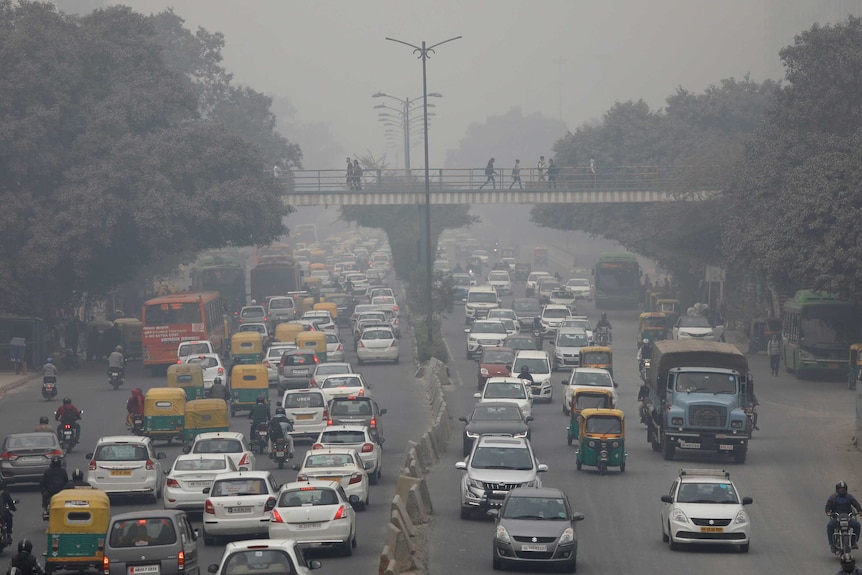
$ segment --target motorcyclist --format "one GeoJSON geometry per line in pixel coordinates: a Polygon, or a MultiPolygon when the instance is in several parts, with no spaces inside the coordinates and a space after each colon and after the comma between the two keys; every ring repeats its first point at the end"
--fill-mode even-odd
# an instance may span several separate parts
{"type": "Polygon", "coordinates": [[[11,558],[10,569],[16,568],[19,575],[45,575],[44,571],[37,559],[32,553],[33,545],[31,541],[27,539],[22,539],[18,544],[18,552],[11,558]]]}
{"type": "MultiPolygon", "coordinates": [[[[837,527],[839,523],[838,518],[833,514],[851,514],[854,510],[858,513],[862,512],[862,506],[854,496],[848,492],[848,487],[846,482],[842,480],[837,483],[835,487],[835,491],[827,500],[825,507],[825,512],[830,518],[827,528],[827,538],[831,549],[834,553],[837,550],[833,544],[832,537],[833,532],[837,527]]],[[[858,549],[858,540],[860,533],[860,522],[851,516],[850,521],[850,526],[853,530],[855,536],[853,544],[853,549],[858,549]]]]}
{"type": "Polygon", "coordinates": [[[856,568],[856,563],[854,558],[849,554],[843,554],[840,559],[841,568],[836,573],[836,575],[862,575],[862,571],[856,568]]]}
{"type": "Polygon", "coordinates": [[[529,370],[529,366],[525,365],[522,365],[518,374],[518,378],[524,380],[528,380],[532,384],[534,381],[532,376],[529,370]]]}
{"type": "Polygon", "coordinates": [[[222,382],[222,377],[214,377],[213,384],[210,388],[207,393],[210,398],[223,399],[226,401],[229,401],[230,397],[226,388],[222,382]]]}
{"type": "Polygon", "coordinates": [[[6,490],[5,482],[0,479],[0,514],[7,527],[7,536],[11,538],[13,531],[13,512],[17,510],[14,500],[6,490]]]}
{"type": "Polygon", "coordinates": [[[293,422],[286,416],[286,410],[282,407],[277,407],[275,411],[275,415],[269,422],[269,438],[273,443],[282,438],[286,440],[288,447],[288,459],[293,458],[294,454],[294,442],[293,437],[288,433],[294,430],[293,422]]]}
{"type": "Polygon", "coordinates": [[[250,411],[249,417],[252,421],[250,429],[249,442],[252,443],[256,440],[256,429],[259,424],[268,422],[270,418],[269,406],[265,402],[265,398],[261,395],[256,398],[256,403],[250,411]]]}
{"type": "Polygon", "coordinates": [[[76,439],[80,439],[80,425],[76,422],[81,419],[81,412],[72,404],[72,400],[68,397],[63,398],[63,405],[55,412],[55,420],[59,421],[60,423],[57,428],[57,433],[59,438],[62,439],[61,433],[63,425],[68,424],[72,425],[76,435],[76,439]]]}
{"type": "Polygon", "coordinates": [[[124,379],[125,371],[125,359],[123,355],[123,348],[120,346],[116,346],[113,352],[108,356],[108,374],[110,375],[111,369],[119,369],[120,379],[124,379]]]}
{"type": "Polygon", "coordinates": [[[43,474],[40,484],[40,489],[42,496],[42,505],[43,509],[47,509],[51,497],[63,489],[65,485],[69,482],[69,478],[65,469],[62,465],[62,459],[58,456],[54,456],[51,460],[50,467],[43,474]]]}
{"type": "Polygon", "coordinates": [[[144,411],[144,396],[143,392],[140,388],[136,388],[131,391],[131,396],[127,401],[126,408],[128,413],[126,422],[128,427],[131,428],[134,426],[133,419],[133,415],[138,414],[143,415],[144,411]]]}
{"type": "Polygon", "coordinates": [[[90,483],[84,480],[84,475],[80,468],[76,468],[72,475],[71,481],[67,482],[63,489],[71,489],[88,487],[92,487],[90,483]]]}
{"type": "Polygon", "coordinates": [[[608,339],[610,342],[612,338],[611,334],[612,328],[611,324],[607,318],[607,315],[604,311],[601,315],[601,319],[597,322],[595,326],[596,330],[606,329],[608,333],[608,339]]]}
{"type": "Polygon", "coordinates": [[[639,349],[637,355],[639,371],[643,371],[646,359],[651,359],[653,349],[653,345],[650,339],[644,338],[642,341],[642,345],[639,349]]]}
{"type": "Polygon", "coordinates": [[[39,425],[36,426],[34,430],[36,432],[53,432],[54,428],[50,425],[48,416],[41,416],[39,421],[39,425]]]}
{"type": "Polygon", "coordinates": [[[48,377],[52,377],[56,378],[58,374],[58,370],[51,357],[48,357],[46,361],[42,368],[43,380],[48,377]]]}

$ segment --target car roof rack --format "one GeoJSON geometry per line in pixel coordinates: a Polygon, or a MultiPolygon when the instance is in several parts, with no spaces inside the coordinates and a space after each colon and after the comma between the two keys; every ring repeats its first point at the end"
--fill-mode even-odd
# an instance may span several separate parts
{"type": "Polygon", "coordinates": [[[725,470],[709,469],[691,469],[681,468],[679,472],[679,477],[688,476],[702,476],[723,477],[729,480],[730,478],[730,473],[725,470]]]}

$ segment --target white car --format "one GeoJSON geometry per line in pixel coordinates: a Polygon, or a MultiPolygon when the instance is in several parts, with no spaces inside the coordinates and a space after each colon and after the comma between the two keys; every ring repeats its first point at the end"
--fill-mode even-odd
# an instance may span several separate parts
{"type": "Polygon", "coordinates": [[[487,283],[496,289],[498,294],[512,294],[512,284],[509,272],[502,270],[492,270],[487,277],[487,283]]]}
{"type": "Polygon", "coordinates": [[[211,487],[205,490],[207,494],[202,520],[204,545],[215,545],[219,536],[268,536],[268,528],[272,512],[280,486],[269,471],[239,471],[220,474],[216,476],[211,487]]]}
{"type": "Polygon", "coordinates": [[[269,299],[267,304],[268,316],[274,327],[279,323],[293,321],[299,318],[298,308],[293,297],[289,296],[277,296],[269,299]]]}
{"type": "Polygon", "coordinates": [[[589,339],[586,331],[582,328],[573,327],[559,329],[553,342],[553,370],[576,368],[580,366],[580,350],[590,345],[589,339]]]}
{"type": "Polygon", "coordinates": [[[703,316],[691,316],[685,315],[679,317],[673,328],[673,339],[679,340],[686,339],[715,340],[715,335],[714,330],[707,318],[703,316]]]}
{"type": "Polygon", "coordinates": [[[496,291],[493,287],[485,285],[486,286],[474,286],[469,288],[464,300],[465,306],[465,324],[468,325],[475,320],[487,318],[489,312],[493,309],[499,308],[499,297],[496,291]]]}
{"type": "Polygon", "coordinates": [[[504,324],[499,319],[491,320],[486,319],[474,321],[471,327],[465,329],[465,333],[467,333],[466,352],[467,359],[473,359],[481,354],[484,348],[489,347],[498,347],[503,346],[505,340],[509,334],[504,324]]]}
{"type": "Polygon", "coordinates": [[[501,318],[499,319],[503,324],[505,329],[508,336],[517,335],[520,333],[520,324],[515,320],[508,318],[501,318]]]}
{"type": "Polygon", "coordinates": [[[330,332],[325,332],[327,351],[327,360],[335,362],[344,362],[344,349],[343,344],[337,334],[330,332]]]}
{"type": "Polygon", "coordinates": [[[393,296],[381,295],[380,296],[376,296],[371,299],[371,304],[375,305],[380,307],[380,309],[392,311],[397,315],[399,315],[399,307],[396,300],[393,296]]]}
{"type": "Polygon", "coordinates": [[[499,261],[507,266],[510,273],[514,272],[517,262],[516,258],[510,257],[502,257],[499,261]]]}
{"type": "Polygon", "coordinates": [[[178,363],[184,363],[187,357],[194,355],[216,353],[215,349],[211,341],[207,340],[200,340],[196,341],[188,341],[180,343],[177,351],[178,363]]]}
{"type": "Polygon", "coordinates": [[[551,381],[551,361],[546,351],[538,351],[522,350],[517,352],[512,367],[512,373],[516,378],[523,367],[527,367],[532,378],[533,382],[530,386],[532,397],[534,401],[542,400],[551,403],[553,398],[553,385],[551,381]]]}
{"type": "Polygon", "coordinates": [[[204,386],[207,391],[212,386],[216,377],[222,378],[222,382],[227,384],[226,371],[220,357],[217,353],[206,353],[187,357],[185,362],[189,364],[197,364],[202,367],[204,386]]]}
{"type": "Polygon", "coordinates": [[[332,362],[329,361],[317,364],[311,374],[310,383],[309,387],[318,387],[321,380],[326,376],[336,374],[354,373],[354,370],[349,362],[332,362]]]}
{"type": "Polygon", "coordinates": [[[243,433],[227,431],[228,432],[205,432],[197,435],[192,445],[183,448],[183,452],[197,454],[217,453],[228,454],[239,471],[255,469],[255,454],[250,450],[243,433]]]}
{"type": "Polygon", "coordinates": [[[539,280],[543,277],[549,277],[552,275],[548,272],[544,271],[539,271],[535,272],[531,272],[528,276],[526,283],[526,293],[528,298],[535,294],[536,287],[539,280]]]}
{"type": "Polygon", "coordinates": [[[552,304],[564,305],[569,308],[570,312],[575,315],[576,311],[576,298],[575,293],[568,289],[563,287],[561,287],[552,291],[549,296],[549,303],[552,304]]]}
{"type": "Polygon", "coordinates": [[[355,449],[359,453],[368,474],[370,484],[377,484],[382,473],[382,446],[383,438],[379,438],[379,443],[372,438],[368,428],[363,425],[333,425],[324,429],[313,444],[311,449],[319,449],[325,447],[342,447],[355,449]],[[370,467],[365,464],[372,463],[370,467]]]}
{"type": "Polygon", "coordinates": [[[300,543],[292,539],[284,539],[280,540],[260,539],[247,540],[228,543],[218,564],[209,565],[209,572],[218,575],[245,575],[249,573],[286,573],[298,575],[310,575],[312,570],[321,568],[321,563],[316,560],[306,560],[304,551],[300,543]]]}
{"type": "Polygon", "coordinates": [[[264,323],[253,322],[251,323],[244,323],[240,325],[238,331],[241,332],[256,332],[260,335],[262,343],[268,339],[269,331],[268,324],[264,323]]]}
{"type": "Polygon", "coordinates": [[[300,320],[314,322],[319,331],[337,333],[337,328],[334,320],[328,310],[314,310],[305,312],[302,316],[300,320]]]}
{"type": "Polygon", "coordinates": [[[317,380],[318,386],[324,394],[327,405],[334,397],[339,397],[371,395],[370,385],[366,383],[361,375],[357,373],[344,373],[327,375],[317,380]]]}
{"type": "Polygon", "coordinates": [[[746,553],[750,547],[750,518],[744,506],[754,503],[752,497],[740,497],[728,472],[708,469],[682,469],[672,485],[669,494],[661,496],[662,506],[661,512],[662,538],[672,550],[678,550],[682,544],[738,545],[739,551],[746,553]]]}
{"type": "Polygon", "coordinates": [[[575,316],[564,319],[557,330],[562,330],[570,328],[581,328],[585,330],[587,335],[588,341],[594,342],[593,333],[593,327],[589,319],[585,316],[575,316]]]}
{"type": "Polygon", "coordinates": [[[163,501],[165,509],[178,509],[198,511],[203,510],[207,495],[203,493],[203,489],[210,487],[216,475],[237,470],[232,460],[225,454],[184,454],[177,457],[166,478],[163,495],[163,501]]]}
{"type": "Polygon", "coordinates": [[[549,304],[544,306],[540,319],[543,337],[553,337],[563,321],[573,315],[567,306],[558,304],[549,304]]]}
{"type": "MultiPolygon", "coordinates": [[[[351,556],[357,544],[356,533],[356,515],[353,505],[360,503],[356,494],[350,498],[336,481],[304,481],[285,484],[280,491],[269,526],[269,540],[291,541],[306,546],[337,548],[343,555],[351,556]]],[[[286,570],[265,571],[262,573],[292,573],[286,570]]]]}
{"type": "Polygon", "coordinates": [[[607,370],[598,368],[579,368],[572,369],[569,379],[561,381],[565,390],[561,397],[564,412],[568,414],[569,410],[568,402],[574,390],[580,388],[585,388],[592,389],[599,388],[611,390],[615,404],[617,400],[616,389],[616,385],[611,375],[607,370]]]}
{"type": "Polygon", "coordinates": [[[325,447],[315,450],[309,450],[306,454],[302,464],[293,468],[298,471],[297,478],[299,482],[311,480],[330,480],[338,482],[349,498],[355,495],[358,499],[356,506],[358,510],[366,510],[369,500],[369,479],[365,466],[356,450],[348,448],[325,447]]]}
{"type": "Polygon", "coordinates": [[[150,437],[133,436],[106,436],[99,439],[93,452],[85,456],[90,460],[86,479],[92,486],[103,491],[109,495],[148,496],[157,501],[162,494],[163,478],[161,460],[167,458],[164,452],[154,452],[150,437]]]}
{"type": "Polygon", "coordinates": [[[295,438],[316,438],[322,430],[326,428],[328,416],[326,397],[321,389],[314,388],[294,389],[286,390],[282,399],[282,406],[285,410],[287,417],[293,421],[294,430],[289,434],[295,438]]]}
{"type": "Polygon", "coordinates": [[[400,354],[397,339],[394,330],[390,327],[374,326],[363,330],[356,347],[357,361],[360,364],[370,361],[391,361],[396,364],[400,362],[400,354]]]}
{"type": "Polygon", "coordinates": [[[516,322],[518,321],[518,317],[516,313],[513,309],[507,308],[499,308],[497,309],[492,309],[489,313],[487,319],[510,319],[516,322]]]}
{"type": "Polygon", "coordinates": [[[571,278],[565,282],[565,287],[572,291],[575,295],[576,299],[583,299],[588,301],[592,301],[592,287],[589,279],[583,278],[571,278]]]}
{"type": "Polygon", "coordinates": [[[298,348],[295,344],[284,343],[272,344],[268,349],[264,358],[263,365],[267,368],[268,374],[268,381],[271,386],[278,383],[278,368],[283,354],[287,351],[298,348]]]}
{"type": "Polygon", "coordinates": [[[496,402],[500,401],[514,403],[520,408],[525,418],[531,416],[533,397],[529,388],[529,382],[516,377],[492,377],[487,380],[482,392],[475,393],[473,396],[481,401],[492,401],[496,402]]]}

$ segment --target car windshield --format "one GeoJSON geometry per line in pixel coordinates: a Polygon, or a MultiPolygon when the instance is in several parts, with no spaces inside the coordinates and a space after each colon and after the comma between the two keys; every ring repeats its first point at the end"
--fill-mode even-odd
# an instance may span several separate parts
{"type": "Polygon", "coordinates": [[[588,320],[572,319],[567,319],[561,324],[561,328],[572,327],[582,328],[586,331],[591,331],[592,329],[590,322],[588,320]]]}
{"type": "Polygon", "coordinates": [[[554,290],[551,294],[551,298],[562,299],[571,299],[575,297],[572,291],[566,290],[554,290]]]}
{"type": "Polygon", "coordinates": [[[559,347],[587,347],[588,341],[585,334],[564,333],[560,333],[558,337],[556,345],[559,347]]]}
{"type": "Polygon", "coordinates": [[[286,395],[283,405],[286,408],[317,408],[324,407],[325,405],[324,399],[321,393],[317,392],[298,393],[290,393],[286,395]]]}
{"type": "Polygon", "coordinates": [[[550,366],[548,360],[544,358],[526,358],[520,357],[516,359],[512,369],[513,373],[519,373],[524,366],[528,367],[531,374],[545,374],[550,373],[550,366]]]}
{"type": "Polygon", "coordinates": [[[227,469],[226,459],[202,458],[194,459],[188,458],[190,459],[179,459],[175,462],[174,471],[214,471],[227,469]]]}
{"type": "Polygon", "coordinates": [[[241,325],[239,331],[242,332],[257,332],[263,334],[267,331],[265,326],[258,324],[245,324],[241,325]]]}
{"type": "Polygon", "coordinates": [[[473,324],[471,331],[472,334],[481,333],[505,333],[505,328],[502,322],[497,321],[495,322],[477,322],[473,324]]]}
{"type": "Polygon", "coordinates": [[[190,358],[186,363],[193,364],[198,364],[204,369],[218,366],[219,364],[217,359],[212,357],[206,357],[202,358],[190,358]]]}
{"type": "Polygon", "coordinates": [[[347,416],[362,416],[371,417],[373,413],[371,402],[366,400],[349,400],[345,401],[333,401],[330,407],[330,415],[347,416]]]}
{"type": "Polygon", "coordinates": [[[611,364],[610,354],[606,352],[588,352],[583,355],[583,362],[586,364],[611,364]]]}
{"type": "Polygon", "coordinates": [[[6,450],[23,449],[52,449],[56,446],[57,442],[55,437],[48,433],[39,433],[30,435],[17,435],[8,437],[5,444],[6,450]]]}
{"type": "Polygon", "coordinates": [[[516,351],[521,350],[536,350],[536,341],[529,337],[525,337],[511,338],[512,337],[506,339],[506,346],[516,351]]]}
{"type": "Polygon", "coordinates": [[[388,330],[372,329],[366,329],[362,334],[362,340],[390,340],[394,339],[392,332],[388,330]]]}
{"type": "Polygon", "coordinates": [[[384,313],[380,312],[370,313],[365,312],[358,316],[358,321],[362,322],[371,321],[384,323],[386,317],[384,313]]]}
{"type": "Polygon", "coordinates": [[[473,303],[497,303],[497,294],[493,292],[472,292],[468,294],[468,302],[473,303]]]}
{"type": "Polygon", "coordinates": [[[340,342],[337,335],[331,333],[327,333],[325,334],[326,342],[329,345],[334,344],[336,345],[340,343],[340,342]]]}
{"type": "Polygon", "coordinates": [[[544,273],[531,273],[528,277],[528,281],[532,282],[536,282],[537,281],[542,277],[546,277],[550,274],[544,273]]]}
{"type": "Polygon", "coordinates": [[[561,284],[555,280],[544,280],[540,282],[539,287],[540,291],[547,292],[551,292],[561,287],[561,284]]]}
{"type": "Polygon", "coordinates": [[[526,391],[522,383],[497,382],[489,382],[485,384],[484,399],[526,399],[526,391]]]}
{"type": "Polygon", "coordinates": [[[149,459],[147,448],[141,445],[121,444],[105,444],[99,446],[94,455],[93,459],[97,461],[144,461],[149,459]]]}
{"type": "Polygon", "coordinates": [[[474,410],[470,421],[522,421],[521,411],[516,405],[494,406],[485,406],[480,404],[474,410]]]}
{"type": "Polygon", "coordinates": [[[480,446],[475,449],[471,463],[472,467],[478,469],[497,469],[530,470],[533,468],[533,461],[531,456],[529,450],[522,447],[516,447],[480,446]]]}
{"type": "Polygon", "coordinates": [[[206,439],[195,442],[192,453],[242,453],[244,450],[242,443],[234,439],[223,439],[206,439]]]}
{"type": "Polygon", "coordinates": [[[618,434],[622,433],[622,423],[620,419],[615,417],[597,416],[591,416],[586,422],[585,429],[587,433],[600,434],[618,434]]]}
{"type": "Polygon", "coordinates": [[[510,364],[514,359],[514,351],[506,350],[497,350],[492,349],[488,350],[485,350],[482,356],[481,363],[488,364],[510,364]]]}
{"type": "Polygon", "coordinates": [[[571,279],[567,281],[566,285],[570,287],[590,287],[590,282],[586,279],[571,279]]]}
{"type": "Polygon", "coordinates": [[[706,317],[700,316],[683,316],[679,318],[679,327],[695,327],[710,328],[711,326],[709,322],[706,317]]]}
{"type": "Polygon", "coordinates": [[[115,521],[111,527],[110,546],[114,548],[146,547],[160,545],[171,545],[176,543],[176,533],[172,519],[168,517],[150,517],[121,520],[115,521]]]}
{"type": "Polygon", "coordinates": [[[313,357],[312,355],[294,354],[286,354],[282,358],[285,366],[307,366],[314,363],[313,357]]]}
{"type": "Polygon", "coordinates": [[[711,373],[682,373],[677,376],[676,385],[676,391],[689,393],[694,392],[720,394],[735,394],[737,385],[735,376],[731,375],[711,373]]]}
{"type": "Polygon", "coordinates": [[[322,433],[318,442],[325,444],[355,444],[364,443],[366,440],[365,432],[360,430],[337,430],[333,431],[325,431],[322,433]]]}
{"type": "MultiPolygon", "coordinates": [[[[278,507],[322,506],[339,504],[339,500],[337,494],[334,490],[327,488],[304,487],[297,490],[291,490],[283,492],[279,498],[278,507]]],[[[278,572],[280,575],[285,572],[278,572]]]]}
{"type": "Polygon", "coordinates": [[[565,502],[562,498],[542,497],[510,497],[506,505],[502,511],[501,516],[506,519],[556,520],[568,521],[565,502]]]}
{"type": "Polygon", "coordinates": [[[396,303],[395,299],[390,296],[378,296],[373,299],[372,304],[379,305],[395,305],[396,303]]]}
{"type": "Polygon", "coordinates": [[[345,467],[351,467],[355,465],[353,458],[349,454],[331,453],[327,454],[312,454],[308,455],[305,461],[304,468],[345,467]]]}
{"type": "Polygon", "coordinates": [[[471,281],[471,277],[466,275],[454,275],[452,278],[453,284],[457,286],[469,286],[471,281]]]}
{"type": "Polygon", "coordinates": [[[603,394],[599,395],[597,394],[585,394],[581,393],[576,396],[575,401],[576,409],[580,410],[592,408],[610,408],[609,396],[603,394]]]}
{"type": "Polygon", "coordinates": [[[246,308],[241,311],[240,316],[242,319],[255,318],[260,318],[265,316],[265,312],[262,308],[259,307],[255,308],[246,308]]]}
{"type": "Polygon", "coordinates": [[[210,497],[245,496],[256,495],[263,495],[268,493],[266,485],[266,480],[262,478],[236,478],[228,479],[216,480],[209,494],[210,497]]]}
{"type": "Polygon", "coordinates": [[[612,381],[608,373],[575,371],[574,375],[573,384],[579,386],[591,386],[612,387],[612,381]]]}
{"type": "Polygon", "coordinates": [[[510,281],[510,278],[507,272],[492,272],[488,277],[488,281],[510,281]]]}
{"type": "Polygon", "coordinates": [[[212,351],[209,344],[205,343],[198,343],[196,344],[184,344],[180,346],[178,356],[184,356],[193,355],[205,353],[209,353],[212,351]]]}
{"type": "Polygon", "coordinates": [[[356,377],[327,377],[322,384],[322,388],[326,389],[344,387],[363,387],[361,380],[358,376],[356,377]]]}
{"type": "Polygon", "coordinates": [[[290,309],[294,308],[293,301],[289,299],[274,299],[269,302],[269,307],[271,310],[278,309],[290,309]]]}
{"type": "Polygon", "coordinates": [[[738,497],[732,484],[728,482],[715,483],[707,482],[700,483],[694,482],[686,482],[681,484],[676,499],[678,503],[732,504],[739,504],[738,497]]]}
{"type": "Polygon", "coordinates": [[[546,308],[542,314],[544,318],[563,318],[567,317],[571,314],[567,309],[563,308],[546,308]]]}
{"type": "Polygon", "coordinates": [[[267,353],[267,359],[277,359],[281,358],[284,352],[289,350],[293,348],[287,347],[280,347],[276,348],[270,347],[267,353]]]}
{"type": "Polygon", "coordinates": [[[296,569],[290,557],[286,551],[278,549],[248,549],[233,553],[228,557],[220,571],[221,575],[275,575],[297,573],[296,569]]]}

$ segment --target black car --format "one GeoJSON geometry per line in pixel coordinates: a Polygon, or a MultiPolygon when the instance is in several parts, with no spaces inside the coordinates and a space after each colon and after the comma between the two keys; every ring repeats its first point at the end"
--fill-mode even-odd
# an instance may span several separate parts
{"type": "Polygon", "coordinates": [[[517,352],[523,350],[537,350],[541,351],[542,347],[538,340],[531,335],[519,334],[517,335],[511,335],[507,337],[504,343],[505,347],[512,349],[517,352]]]}
{"type": "Polygon", "coordinates": [[[475,440],[482,435],[508,435],[514,437],[523,437],[530,438],[530,424],[533,420],[532,416],[525,417],[518,406],[510,402],[481,402],[475,406],[469,417],[458,418],[465,423],[463,438],[463,453],[465,457],[470,454],[475,440]]]}
{"type": "Polygon", "coordinates": [[[369,427],[369,432],[375,442],[381,443],[382,434],[380,430],[380,417],[386,413],[387,409],[381,409],[372,398],[365,396],[334,397],[330,402],[328,408],[329,417],[328,425],[363,425],[369,427]]]}

